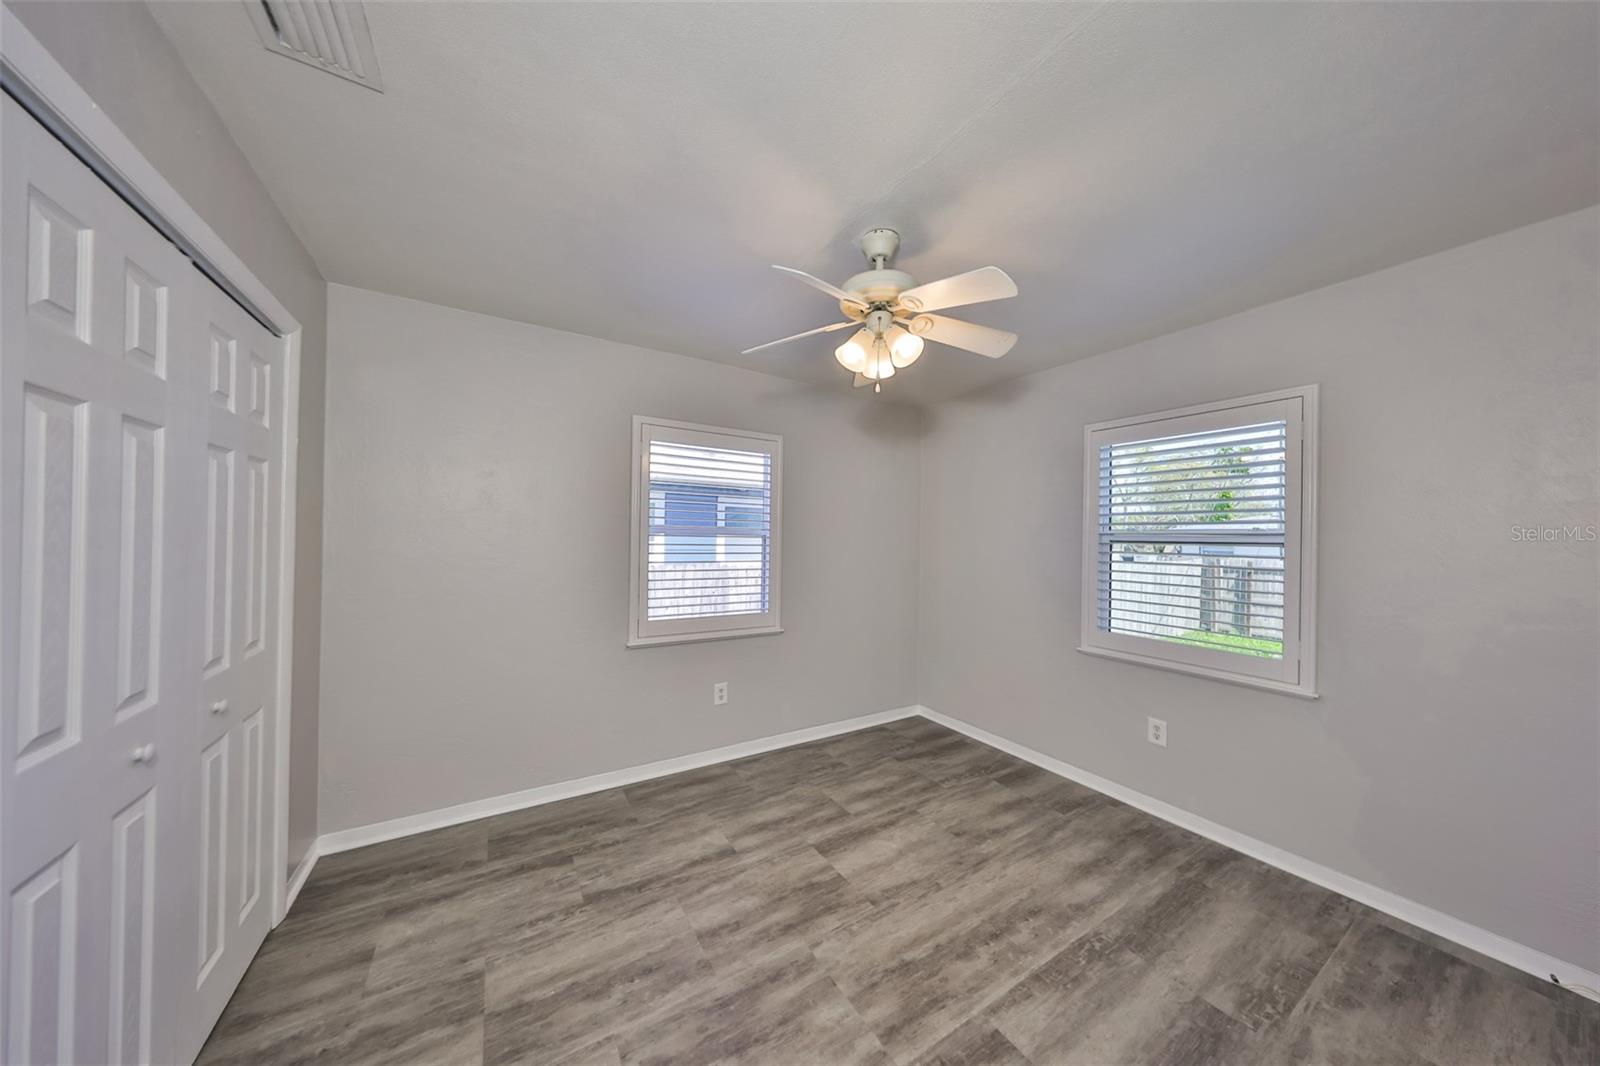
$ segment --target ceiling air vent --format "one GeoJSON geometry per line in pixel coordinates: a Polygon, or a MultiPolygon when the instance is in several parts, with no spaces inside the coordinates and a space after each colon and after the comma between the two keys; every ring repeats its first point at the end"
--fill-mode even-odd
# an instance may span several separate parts
{"type": "Polygon", "coordinates": [[[245,0],[246,9],[262,42],[268,50],[302,62],[380,92],[382,87],[376,56],[363,5],[355,0],[245,0]]]}

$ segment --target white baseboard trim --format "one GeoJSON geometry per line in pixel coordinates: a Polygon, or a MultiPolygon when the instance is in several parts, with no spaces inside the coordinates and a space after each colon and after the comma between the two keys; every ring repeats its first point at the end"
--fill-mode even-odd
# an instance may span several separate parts
{"type": "Polygon", "coordinates": [[[291,876],[285,896],[283,914],[279,918],[280,923],[289,912],[309,877],[320,854],[320,839],[313,839],[305,854],[291,876]]]}
{"type": "Polygon", "coordinates": [[[678,757],[515,792],[322,835],[318,838],[315,850],[318,855],[327,855],[488,817],[593,793],[851,732],[918,714],[922,708],[910,706],[797,730],[678,757]]]}
{"type": "Polygon", "coordinates": [[[920,715],[990,746],[1104,794],[1223,845],[1513,967],[1549,982],[1552,976],[1562,985],[1600,989],[1600,975],[1247,835],[957,719],[923,707],[914,708],[920,715]]]}

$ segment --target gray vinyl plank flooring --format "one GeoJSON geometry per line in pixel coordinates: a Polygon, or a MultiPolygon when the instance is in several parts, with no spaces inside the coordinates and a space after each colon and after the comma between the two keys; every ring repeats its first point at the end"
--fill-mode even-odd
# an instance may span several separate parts
{"type": "Polygon", "coordinates": [[[832,1063],[936,1064],[1295,1063],[1363,1064],[1594,1063],[1600,1060],[1600,1006],[1241,855],[919,717],[750,758],[331,856],[321,860],[288,918],[269,935],[203,1050],[201,1063],[469,1064],[832,1063]]]}

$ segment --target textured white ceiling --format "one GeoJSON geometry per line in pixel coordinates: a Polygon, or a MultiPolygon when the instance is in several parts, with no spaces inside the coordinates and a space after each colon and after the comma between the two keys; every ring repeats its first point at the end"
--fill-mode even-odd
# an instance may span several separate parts
{"type": "Polygon", "coordinates": [[[329,280],[846,387],[825,336],[743,358],[738,350],[836,318],[827,298],[767,268],[778,262],[839,281],[863,266],[853,242],[866,227],[888,225],[903,233],[902,267],[923,281],[993,262],[1018,280],[1019,298],[958,313],[1022,334],[1016,349],[998,362],[937,346],[885,390],[922,403],[1155,336],[1600,201],[1600,6],[1593,4],[585,4],[368,3],[386,91],[381,95],[265,52],[239,3],[154,3],[155,13],[329,280]]]}

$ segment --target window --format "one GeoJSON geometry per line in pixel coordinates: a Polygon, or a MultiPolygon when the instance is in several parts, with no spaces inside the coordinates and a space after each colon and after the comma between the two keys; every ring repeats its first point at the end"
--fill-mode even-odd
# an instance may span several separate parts
{"type": "Polygon", "coordinates": [[[629,644],[633,646],[754,635],[779,632],[779,529],[782,439],[777,436],[635,416],[633,450],[633,560],[629,644]]]}
{"type": "Polygon", "coordinates": [[[1316,387],[1309,387],[1087,426],[1085,432],[1085,522],[1082,651],[1314,697],[1314,558],[1316,387]]]}

